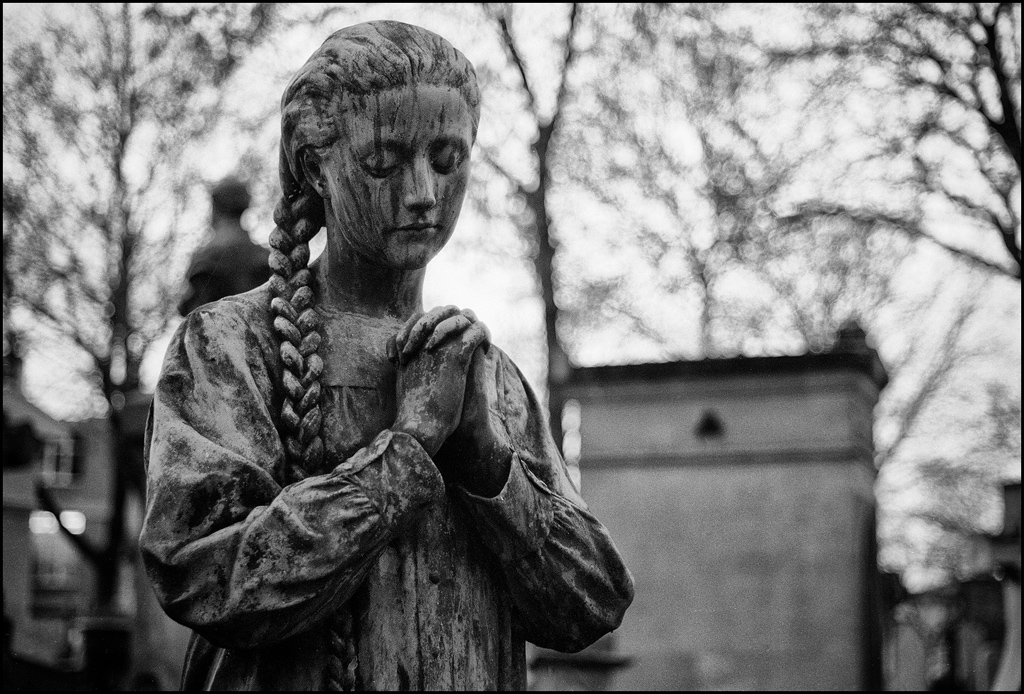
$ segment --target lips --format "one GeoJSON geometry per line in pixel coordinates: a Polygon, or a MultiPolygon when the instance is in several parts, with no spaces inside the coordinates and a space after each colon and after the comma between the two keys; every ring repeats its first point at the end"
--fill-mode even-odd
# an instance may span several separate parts
{"type": "Polygon", "coordinates": [[[400,226],[395,229],[396,231],[415,232],[436,229],[437,225],[436,223],[424,222],[419,222],[400,226]]]}

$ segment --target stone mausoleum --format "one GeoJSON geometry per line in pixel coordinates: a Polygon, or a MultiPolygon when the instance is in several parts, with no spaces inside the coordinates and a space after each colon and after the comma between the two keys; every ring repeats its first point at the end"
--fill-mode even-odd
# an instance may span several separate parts
{"type": "Polygon", "coordinates": [[[880,610],[876,568],[872,410],[887,379],[882,363],[858,327],[845,328],[832,351],[794,356],[725,359],[576,369],[552,400],[562,406],[567,458],[578,448],[583,497],[611,533],[635,577],[636,599],[612,639],[573,658],[544,651],[534,652],[533,687],[574,688],[579,682],[616,689],[727,689],[766,690],[879,689],[881,685],[880,610]]]}

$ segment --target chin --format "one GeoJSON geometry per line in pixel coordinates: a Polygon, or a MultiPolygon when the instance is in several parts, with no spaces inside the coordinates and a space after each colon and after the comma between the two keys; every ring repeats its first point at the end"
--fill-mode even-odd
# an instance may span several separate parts
{"type": "Polygon", "coordinates": [[[415,270],[424,268],[442,249],[446,245],[435,240],[416,242],[407,242],[399,247],[391,248],[387,254],[388,264],[397,269],[404,270],[415,270]]]}
{"type": "Polygon", "coordinates": [[[425,268],[430,261],[436,256],[439,250],[410,250],[403,253],[394,253],[388,254],[387,264],[398,270],[416,270],[425,268]]]}

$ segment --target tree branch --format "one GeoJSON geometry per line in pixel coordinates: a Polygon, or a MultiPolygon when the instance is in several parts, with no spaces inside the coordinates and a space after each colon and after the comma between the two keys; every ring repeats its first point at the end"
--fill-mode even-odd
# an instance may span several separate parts
{"type": "Polygon", "coordinates": [[[553,114],[549,124],[552,133],[555,131],[564,111],[567,94],[569,73],[576,54],[574,43],[574,38],[577,27],[577,23],[579,8],[579,3],[572,3],[569,18],[569,26],[565,37],[563,49],[563,66],[553,114]]]}
{"type": "MultiPolygon", "coordinates": [[[[990,126],[1001,139],[1015,160],[1019,174],[1021,167],[1021,142],[1020,125],[1016,117],[1015,109],[1011,96],[1011,89],[1005,68],[1000,41],[998,26],[1003,9],[1008,3],[1003,3],[997,8],[991,23],[979,20],[985,32],[986,39],[984,45],[990,56],[991,67],[999,93],[999,99],[1002,111],[1002,118],[998,120],[986,117],[990,126]]],[[[1016,254],[1019,262],[1019,248],[1016,254]]]]}
{"type": "Polygon", "coordinates": [[[805,207],[798,213],[779,217],[780,222],[792,223],[817,218],[845,218],[868,224],[883,224],[890,228],[894,229],[913,239],[921,239],[927,241],[980,268],[1021,281],[1021,269],[1019,263],[1016,269],[1011,269],[976,255],[965,249],[953,246],[922,230],[918,224],[895,216],[873,211],[862,211],[827,205],[810,205],[805,207]]]}
{"type": "Polygon", "coordinates": [[[24,296],[20,296],[16,299],[25,304],[28,308],[51,322],[56,330],[70,339],[91,357],[95,360],[98,358],[94,347],[88,344],[84,337],[65,320],[56,315],[47,307],[38,301],[24,296]]]}
{"type": "Polygon", "coordinates": [[[524,185],[519,179],[506,168],[498,162],[497,158],[486,148],[480,146],[479,150],[482,162],[489,166],[497,173],[504,178],[515,188],[517,193],[522,194],[526,193],[524,185]]]}
{"type": "Polygon", "coordinates": [[[962,305],[942,341],[942,346],[937,356],[932,359],[932,364],[918,389],[903,409],[895,436],[888,446],[876,453],[876,467],[881,468],[884,464],[893,459],[895,453],[908,438],[925,407],[963,357],[963,355],[958,356],[956,350],[965,329],[977,307],[977,296],[982,294],[980,290],[974,294],[974,300],[962,305]]]}
{"type": "Polygon", "coordinates": [[[508,53],[513,65],[518,71],[527,97],[530,110],[535,118],[539,118],[535,94],[527,75],[524,61],[519,52],[508,22],[508,16],[504,13],[499,13],[491,10],[489,4],[485,3],[485,10],[497,21],[501,34],[502,42],[508,53]]]}
{"type": "Polygon", "coordinates": [[[923,509],[909,512],[909,516],[920,520],[937,527],[944,531],[962,535],[966,535],[976,533],[980,528],[969,526],[961,520],[939,511],[923,509]]]}

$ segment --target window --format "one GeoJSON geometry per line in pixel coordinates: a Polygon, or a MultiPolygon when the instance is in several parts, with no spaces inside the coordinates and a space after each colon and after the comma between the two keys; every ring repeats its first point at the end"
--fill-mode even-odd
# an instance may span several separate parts
{"type": "Polygon", "coordinates": [[[76,474],[80,472],[80,462],[77,453],[81,445],[80,438],[76,435],[69,437],[64,437],[44,441],[41,456],[40,469],[43,485],[50,487],[67,487],[73,482],[76,474]]]}

